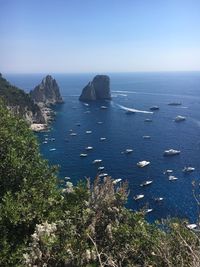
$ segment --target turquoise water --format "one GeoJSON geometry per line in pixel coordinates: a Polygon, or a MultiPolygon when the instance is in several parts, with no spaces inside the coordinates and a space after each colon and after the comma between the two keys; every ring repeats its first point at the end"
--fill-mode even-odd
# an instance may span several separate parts
{"type": "MultiPolygon", "coordinates": [[[[46,132],[38,135],[41,146],[41,153],[49,160],[50,164],[60,164],[59,177],[69,176],[73,182],[77,182],[80,178],[89,177],[94,178],[98,171],[92,161],[96,159],[104,160],[101,165],[105,167],[105,172],[113,177],[128,181],[130,192],[127,206],[135,210],[147,206],[154,209],[147,218],[151,221],[169,216],[187,217],[193,223],[197,218],[197,205],[192,194],[192,181],[200,182],[200,72],[183,72],[170,73],[144,73],[110,74],[111,82],[111,88],[113,97],[111,102],[98,102],[90,104],[89,108],[77,100],[82,89],[95,74],[53,74],[59,84],[65,103],[55,107],[57,114],[56,119],[47,137],[56,139],[43,145],[46,132]],[[153,114],[143,113],[136,113],[128,116],[120,106],[146,111],[153,105],[157,105],[161,108],[153,114]],[[170,148],[181,150],[181,155],[172,157],[163,157],[163,151],[170,148]],[[167,169],[173,169],[178,181],[169,181],[167,176],[162,173],[167,169]],[[186,164],[195,167],[195,172],[186,175],[181,171],[186,164]],[[151,162],[149,166],[142,169],[136,166],[137,162],[143,160],[147,160],[151,162]],[[89,152],[87,158],[80,158],[80,153],[88,153],[83,149],[87,146],[94,146],[93,150],[89,152]],[[172,121],[178,115],[186,116],[186,121],[179,123],[172,121]],[[144,187],[139,185],[146,180],[154,180],[151,185],[144,187]],[[138,201],[132,200],[136,194],[144,194],[144,198],[138,201]],[[120,153],[127,148],[132,148],[134,152],[128,155],[120,153]],[[181,102],[182,106],[168,106],[168,102],[181,102]],[[156,197],[164,197],[163,201],[159,203],[154,202],[156,197]],[[70,129],[78,134],[70,137],[70,129]],[[150,135],[152,139],[143,139],[143,135],[150,135]],[[100,109],[101,104],[107,106],[105,110],[100,109]],[[104,142],[100,141],[100,137],[107,137],[104,142]],[[148,117],[153,122],[144,122],[148,117]],[[92,130],[92,134],[86,134],[87,130],[92,130]],[[50,153],[50,148],[57,148],[50,153]],[[100,120],[103,124],[97,124],[100,120]]],[[[44,75],[40,74],[27,74],[25,75],[5,75],[9,81],[28,91],[38,84],[44,75]]]]}

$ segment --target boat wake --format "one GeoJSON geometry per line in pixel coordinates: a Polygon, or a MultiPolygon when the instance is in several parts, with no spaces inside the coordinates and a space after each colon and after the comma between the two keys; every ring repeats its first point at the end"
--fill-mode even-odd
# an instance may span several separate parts
{"type": "Polygon", "coordinates": [[[114,104],[123,110],[137,113],[154,114],[153,113],[153,112],[141,110],[130,108],[117,104],[114,104]]]}

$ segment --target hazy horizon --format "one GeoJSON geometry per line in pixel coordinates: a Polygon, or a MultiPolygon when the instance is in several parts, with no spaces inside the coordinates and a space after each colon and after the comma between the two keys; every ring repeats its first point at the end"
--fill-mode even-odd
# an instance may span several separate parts
{"type": "Polygon", "coordinates": [[[200,71],[200,18],[199,14],[200,4],[199,0],[188,0],[149,1],[127,0],[123,1],[113,0],[108,1],[76,0],[71,1],[57,0],[31,1],[21,0],[0,0],[1,7],[0,28],[1,39],[0,50],[0,72],[8,74],[27,73],[70,73],[121,73],[144,72],[163,72],[200,71]]]}

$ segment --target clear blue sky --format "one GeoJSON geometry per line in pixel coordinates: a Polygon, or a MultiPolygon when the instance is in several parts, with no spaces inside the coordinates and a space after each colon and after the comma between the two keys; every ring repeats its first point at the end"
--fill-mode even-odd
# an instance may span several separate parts
{"type": "Polygon", "coordinates": [[[46,72],[113,72],[191,70],[200,70],[200,0],[75,0],[0,0],[0,72],[5,73],[46,72]]]}

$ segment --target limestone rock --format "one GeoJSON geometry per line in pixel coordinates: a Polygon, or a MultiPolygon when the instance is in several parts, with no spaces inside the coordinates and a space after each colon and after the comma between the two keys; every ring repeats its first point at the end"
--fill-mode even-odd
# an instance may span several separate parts
{"type": "Polygon", "coordinates": [[[83,88],[81,96],[79,98],[80,101],[89,101],[102,100],[106,99],[109,100],[111,99],[110,86],[110,80],[109,76],[105,75],[98,75],[96,76],[95,76],[92,82],[90,82],[83,88]]]}

